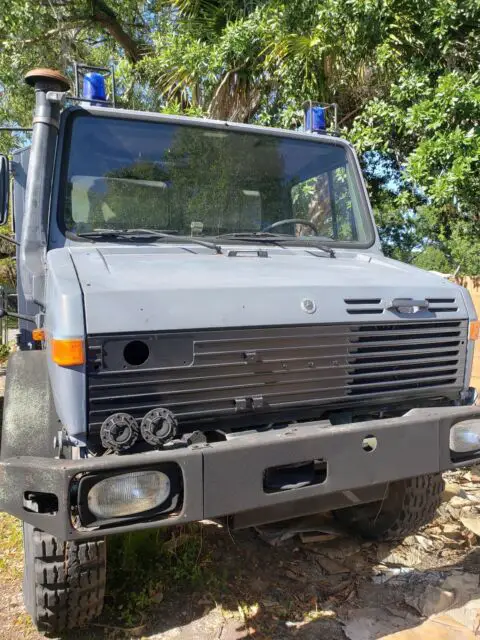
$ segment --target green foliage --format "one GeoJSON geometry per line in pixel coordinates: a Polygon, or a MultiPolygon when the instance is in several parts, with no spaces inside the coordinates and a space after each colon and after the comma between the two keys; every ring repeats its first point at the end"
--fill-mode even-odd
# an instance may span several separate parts
{"type": "MultiPolygon", "coordinates": [[[[386,252],[412,262],[423,248],[435,246],[466,274],[480,272],[480,77],[479,0],[347,0],[291,0],[223,0],[51,0],[42,4],[28,0],[4,0],[0,12],[0,123],[29,125],[33,95],[22,83],[22,75],[34,66],[55,66],[72,77],[72,62],[78,60],[93,64],[116,63],[120,104],[130,108],[192,114],[294,128],[302,123],[301,105],[306,98],[339,103],[341,129],[362,154],[372,199],[386,252]]],[[[21,145],[25,139],[0,133],[0,151],[21,145]]]]}
{"type": "Polygon", "coordinates": [[[480,162],[480,76],[478,72],[480,49],[475,27],[480,21],[480,4],[475,0],[458,3],[447,0],[436,0],[431,3],[403,3],[399,13],[406,17],[404,9],[408,7],[410,17],[421,16],[416,25],[406,19],[401,38],[389,49],[384,42],[377,60],[380,67],[392,70],[393,82],[366,104],[348,133],[360,152],[377,152],[377,163],[388,165],[390,170],[384,175],[371,169],[370,178],[376,189],[373,202],[378,205],[377,194],[383,207],[389,182],[396,187],[388,194],[390,214],[396,216],[395,230],[402,236],[389,241],[391,251],[401,251],[430,268],[460,267],[462,273],[477,274],[480,269],[480,216],[479,212],[480,162]],[[439,262],[438,251],[446,258],[439,262]],[[379,181],[383,186],[383,195],[378,187],[379,181]],[[418,254],[425,246],[430,249],[418,254]]]}
{"type": "Polygon", "coordinates": [[[22,529],[20,521],[5,513],[0,512],[0,574],[2,582],[4,585],[14,581],[22,576],[22,545],[23,541],[22,536],[22,529]]]}
{"type": "Polygon", "coordinates": [[[11,289],[15,287],[16,277],[16,267],[15,260],[11,257],[0,259],[0,286],[4,286],[8,289],[11,289]]]}
{"type": "Polygon", "coordinates": [[[0,343],[0,363],[3,364],[8,359],[10,352],[10,346],[7,344],[2,343],[1,345],[0,343]]]}
{"type": "MultiPolygon", "coordinates": [[[[480,75],[457,71],[449,72],[435,78],[426,73],[410,75],[405,71],[383,100],[371,101],[354,125],[350,135],[361,151],[381,150],[382,159],[388,158],[397,171],[397,193],[390,197],[391,212],[404,203],[410,210],[403,213],[406,225],[411,227],[411,211],[417,212],[413,227],[417,233],[420,244],[424,241],[438,243],[464,273],[477,274],[480,269],[480,215],[479,210],[480,176],[480,75]]],[[[407,250],[413,248],[395,243],[407,250]]]]}
{"type": "Polygon", "coordinates": [[[109,567],[106,597],[107,602],[113,602],[116,609],[107,606],[107,616],[128,626],[139,625],[152,601],[160,601],[167,590],[207,586],[212,578],[207,571],[210,563],[207,553],[202,553],[202,536],[201,525],[191,525],[187,527],[180,527],[168,532],[160,529],[147,530],[110,537],[108,541],[109,567]]]}
{"type": "Polygon", "coordinates": [[[436,246],[427,246],[415,256],[412,261],[413,265],[424,269],[436,271],[445,274],[451,274],[454,269],[451,261],[446,256],[444,250],[436,246]]]}

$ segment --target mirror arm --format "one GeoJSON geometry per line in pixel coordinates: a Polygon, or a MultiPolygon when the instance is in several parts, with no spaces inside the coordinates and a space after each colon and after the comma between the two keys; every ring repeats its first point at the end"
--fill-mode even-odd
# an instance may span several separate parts
{"type": "Polygon", "coordinates": [[[0,318],[7,316],[7,317],[11,317],[15,318],[36,324],[36,320],[35,316],[28,315],[7,311],[4,309],[0,309],[0,318]]]}
{"type": "Polygon", "coordinates": [[[2,234],[0,234],[0,239],[11,243],[17,246],[20,246],[21,243],[14,239],[9,236],[2,234]]]}
{"type": "Polygon", "coordinates": [[[32,128],[27,128],[11,126],[2,126],[1,128],[0,126],[0,131],[20,132],[32,132],[32,128]]]}

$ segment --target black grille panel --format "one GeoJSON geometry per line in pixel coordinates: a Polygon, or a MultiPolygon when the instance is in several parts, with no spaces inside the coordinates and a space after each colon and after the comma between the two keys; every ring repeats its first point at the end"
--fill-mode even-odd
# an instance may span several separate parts
{"type": "Polygon", "coordinates": [[[135,335],[95,336],[88,337],[89,370],[88,383],[90,428],[97,429],[108,415],[116,411],[127,411],[139,419],[152,408],[161,406],[171,409],[181,421],[227,416],[247,412],[277,412],[285,409],[337,404],[371,398],[406,398],[415,390],[432,390],[432,396],[462,388],[465,363],[467,321],[419,321],[411,322],[352,325],[334,325],[218,330],[135,335]],[[130,341],[140,339],[147,343],[151,354],[143,366],[129,366],[123,359],[124,346],[130,341]]]}

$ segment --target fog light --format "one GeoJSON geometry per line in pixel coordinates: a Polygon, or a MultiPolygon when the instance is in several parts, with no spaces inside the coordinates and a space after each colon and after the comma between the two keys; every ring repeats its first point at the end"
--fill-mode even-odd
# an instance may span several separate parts
{"type": "Polygon", "coordinates": [[[116,475],[100,481],[91,488],[88,494],[88,509],[98,518],[106,519],[133,515],[153,509],[161,505],[170,495],[170,481],[168,476],[160,471],[148,470],[116,475]]]}
{"type": "Polygon", "coordinates": [[[465,453],[474,451],[480,449],[480,419],[470,419],[458,423],[453,426],[450,431],[450,450],[457,453],[465,453]]]}

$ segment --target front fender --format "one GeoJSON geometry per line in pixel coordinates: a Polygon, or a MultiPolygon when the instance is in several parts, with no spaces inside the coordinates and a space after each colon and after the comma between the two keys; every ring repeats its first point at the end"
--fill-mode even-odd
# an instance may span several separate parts
{"type": "Polygon", "coordinates": [[[55,406],[59,417],[70,439],[80,445],[84,444],[87,430],[86,411],[86,366],[62,367],[53,362],[49,356],[49,338],[85,338],[84,304],[82,292],[69,248],[51,250],[48,255],[46,310],[45,317],[45,327],[47,338],[47,355],[48,369],[55,406]]]}

